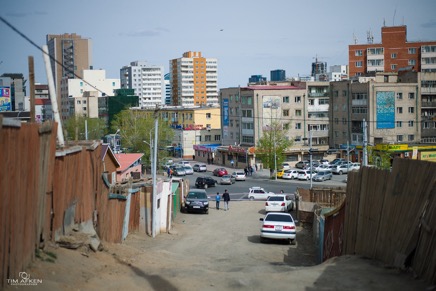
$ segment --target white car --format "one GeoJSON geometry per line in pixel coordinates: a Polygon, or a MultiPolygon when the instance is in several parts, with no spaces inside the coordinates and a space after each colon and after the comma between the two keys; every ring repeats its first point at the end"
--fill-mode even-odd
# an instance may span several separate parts
{"type": "Polygon", "coordinates": [[[312,173],[308,170],[300,170],[298,171],[298,175],[297,179],[300,180],[309,180],[317,173],[313,172],[312,173]]]}
{"type": "Polygon", "coordinates": [[[257,187],[253,187],[249,188],[248,199],[251,200],[267,200],[268,197],[276,194],[272,192],[269,192],[265,191],[265,189],[255,186],[257,187]]]}
{"type": "Polygon", "coordinates": [[[289,170],[285,170],[285,172],[283,174],[282,179],[297,179],[298,177],[298,171],[300,170],[294,169],[287,169],[289,170]]]}
{"type": "Polygon", "coordinates": [[[260,241],[265,243],[265,239],[273,239],[288,240],[291,244],[295,244],[296,238],[296,226],[293,218],[290,213],[272,212],[268,212],[265,217],[259,219],[262,223],[260,230],[260,241]]]}
{"type": "Polygon", "coordinates": [[[198,172],[205,172],[207,171],[207,167],[206,164],[194,164],[193,169],[193,171],[198,172]]]}
{"type": "Polygon", "coordinates": [[[286,163],[282,163],[282,168],[286,170],[290,169],[291,167],[290,163],[284,162],[286,163]]]}
{"type": "Polygon", "coordinates": [[[352,163],[350,166],[349,170],[359,170],[361,166],[360,163],[352,163]]]}
{"type": "Polygon", "coordinates": [[[235,171],[230,175],[234,177],[236,181],[244,181],[246,180],[246,176],[244,171],[235,171]]]}
{"type": "Polygon", "coordinates": [[[327,170],[331,170],[330,169],[328,164],[320,164],[319,166],[314,168],[315,171],[318,172],[327,170]]]}
{"type": "Polygon", "coordinates": [[[273,211],[280,212],[288,212],[293,210],[294,208],[294,203],[290,195],[286,195],[279,194],[272,196],[268,197],[268,198],[265,204],[265,211],[268,212],[275,212],[273,211]]]}
{"type": "Polygon", "coordinates": [[[184,171],[185,169],[185,174],[188,175],[192,175],[194,173],[193,169],[190,165],[186,165],[186,163],[183,167],[184,171]]]}

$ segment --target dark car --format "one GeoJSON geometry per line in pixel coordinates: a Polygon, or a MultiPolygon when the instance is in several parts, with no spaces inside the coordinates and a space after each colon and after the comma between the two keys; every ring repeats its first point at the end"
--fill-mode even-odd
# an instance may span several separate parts
{"type": "Polygon", "coordinates": [[[209,208],[209,200],[207,194],[205,190],[193,189],[191,189],[185,198],[184,209],[188,212],[193,212],[193,211],[206,213],[207,215],[209,208]]]}
{"type": "Polygon", "coordinates": [[[195,184],[196,188],[201,188],[205,189],[209,187],[215,187],[218,182],[214,179],[210,177],[197,177],[195,184]]]}
{"type": "Polygon", "coordinates": [[[214,168],[213,175],[216,176],[221,177],[225,175],[228,175],[228,173],[226,169],[224,168],[216,168],[215,170],[214,168]]]}

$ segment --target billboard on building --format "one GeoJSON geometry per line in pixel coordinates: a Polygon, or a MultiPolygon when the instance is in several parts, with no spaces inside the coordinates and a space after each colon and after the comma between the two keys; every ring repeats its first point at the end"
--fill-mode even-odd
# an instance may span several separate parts
{"type": "Polygon", "coordinates": [[[376,111],[377,119],[376,123],[377,129],[391,129],[395,128],[395,96],[393,91],[377,91],[376,94],[376,111]]]}
{"type": "Polygon", "coordinates": [[[223,99],[222,119],[223,125],[223,136],[226,137],[228,136],[229,118],[229,99],[225,98],[226,99],[223,99]]]}
{"type": "Polygon", "coordinates": [[[11,111],[11,100],[10,91],[10,87],[0,87],[0,112],[9,111],[11,111]]]}
{"type": "Polygon", "coordinates": [[[268,127],[274,122],[279,122],[281,118],[281,98],[278,96],[262,96],[262,104],[263,128],[268,127]]]}

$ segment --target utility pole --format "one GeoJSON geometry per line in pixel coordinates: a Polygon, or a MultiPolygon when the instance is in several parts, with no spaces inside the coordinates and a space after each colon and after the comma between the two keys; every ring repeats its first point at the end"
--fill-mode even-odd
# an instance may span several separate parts
{"type": "Polygon", "coordinates": [[[157,105],[156,108],[154,112],[155,124],[155,134],[153,151],[152,172],[153,193],[152,198],[153,196],[152,223],[152,237],[155,238],[157,230],[156,219],[157,221],[157,193],[156,176],[157,166],[156,168],[157,162],[157,151],[158,129],[158,113],[159,109],[157,105]]]}
{"type": "Polygon", "coordinates": [[[309,131],[309,151],[310,161],[309,165],[310,169],[310,189],[312,189],[312,166],[313,168],[312,161],[312,131],[309,131]]]}
{"type": "Polygon", "coordinates": [[[367,143],[368,145],[367,136],[367,124],[365,119],[363,119],[363,161],[362,165],[365,166],[369,165],[368,164],[367,143]]]}

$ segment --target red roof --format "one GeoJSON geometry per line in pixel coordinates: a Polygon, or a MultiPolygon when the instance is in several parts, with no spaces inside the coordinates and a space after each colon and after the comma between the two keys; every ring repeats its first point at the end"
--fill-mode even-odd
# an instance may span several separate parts
{"type": "Polygon", "coordinates": [[[282,86],[264,85],[253,85],[255,86],[250,86],[246,87],[246,89],[253,90],[287,90],[300,89],[304,89],[306,88],[302,88],[294,86],[282,86]]]}
{"type": "Polygon", "coordinates": [[[120,167],[116,170],[120,170],[123,171],[127,169],[136,162],[141,159],[141,157],[145,154],[139,153],[122,153],[120,154],[115,154],[115,156],[118,161],[120,165],[120,167]]]}
{"type": "Polygon", "coordinates": [[[36,98],[35,99],[35,105],[51,105],[51,101],[50,99],[36,98]]]}

